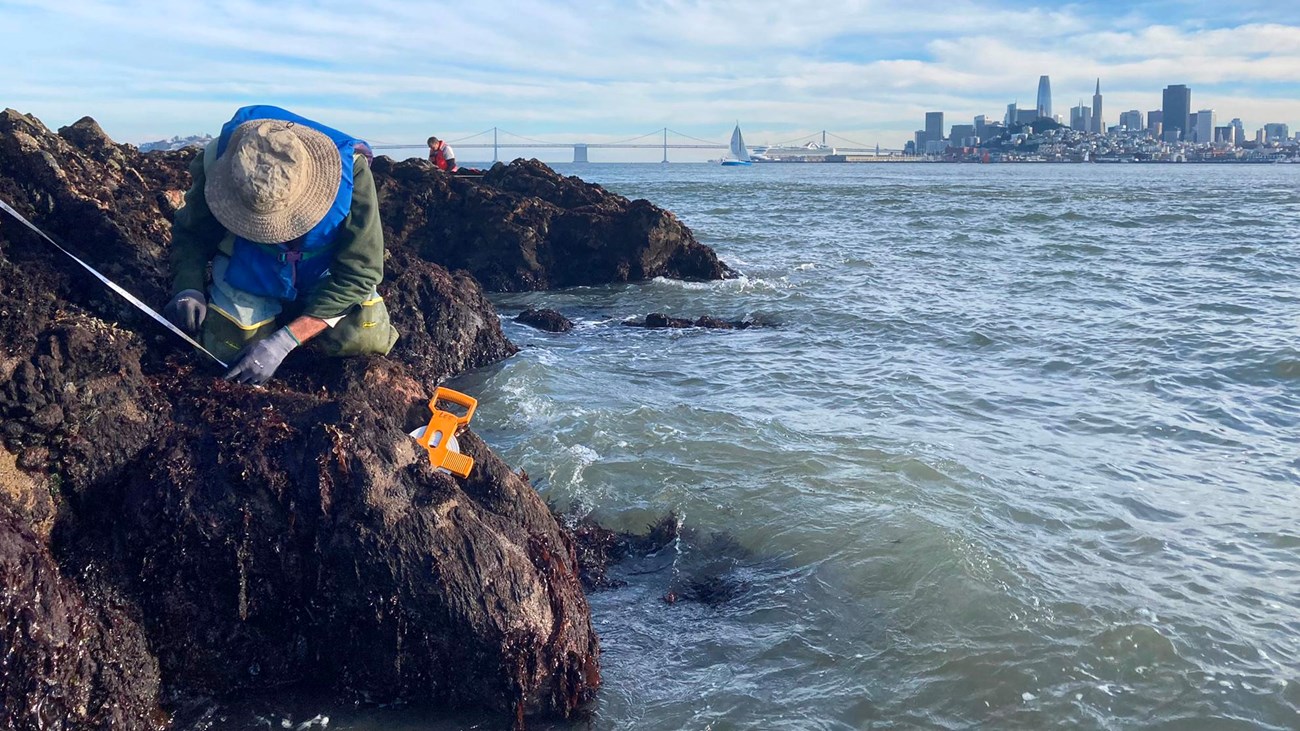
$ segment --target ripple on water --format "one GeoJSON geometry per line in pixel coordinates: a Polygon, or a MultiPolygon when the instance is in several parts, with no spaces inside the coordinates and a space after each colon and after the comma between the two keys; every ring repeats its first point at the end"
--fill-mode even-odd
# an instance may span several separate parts
{"type": "Polygon", "coordinates": [[[608,680],[594,724],[599,728],[1232,728],[1294,728],[1300,711],[1300,536],[1297,510],[1300,354],[1300,256],[1293,225],[1300,173],[1243,166],[763,166],[742,178],[699,165],[574,167],[616,191],[671,208],[749,278],[718,283],[655,282],[496,297],[500,302],[578,311],[587,325],[564,337],[535,338],[515,360],[467,378],[482,400],[475,427],[511,461],[538,477],[548,501],[580,501],[621,528],[637,528],[672,509],[700,532],[726,531],[755,558],[739,559],[701,543],[627,576],[627,588],[592,596],[608,680]],[[781,327],[700,334],[630,332],[616,322],[652,310],[692,316],[769,313],[781,327]],[[716,565],[747,589],[718,604],[660,601],[673,578],[716,565]],[[1221,206],[1248,188],[1255,210],[1221,206]]]}

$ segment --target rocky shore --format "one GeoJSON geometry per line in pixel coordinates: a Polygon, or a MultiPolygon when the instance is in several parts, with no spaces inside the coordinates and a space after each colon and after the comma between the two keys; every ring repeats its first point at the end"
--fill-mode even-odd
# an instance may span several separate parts
{"type": "MultiPolygon", "coordinates": [[[[459,441],[476,465],[466,480],[435,471],[406,431],[422,423],[436,383],[515,353],[484,290],[525,290],[656,277],[721,278],[732,273],[670,213],[555,173],[536,161],[498,165],[479,180],[445,176],[422,162],[378,159],[374,166],[389,251],[383,293],[402,338],[390,357],[329,361],[295,353],[265,389],[231,385],[167,333],[7,216],[0,216],[0,626],[0,725],[16,729],[164,729],[185,699],[308,686],[381,703],[407,701],[493,709],[521,727],[528,716],[570,717],[592,698],[600,683],[600,649],[582,586],[575,537],[554,518],[523,473],[504,463],[470,430],[459,441]]],[[[0,116],[0,198],[142,299],[160,307],[167,299],[169,226],[186,187],[193,150],[148,153],[114,143],[88,117],[54,134],[34,118],[7,109],[0,116]]]]}

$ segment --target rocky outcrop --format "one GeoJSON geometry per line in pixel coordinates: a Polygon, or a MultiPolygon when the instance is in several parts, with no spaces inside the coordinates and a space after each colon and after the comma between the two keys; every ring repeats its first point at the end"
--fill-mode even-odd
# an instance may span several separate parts
{"type": "Polygon", "coordinates": [[[564,178],[536,160],[497,164],[480,179],[446,175],[420,159],[396,162],[380,157],[374,165],[388,241],[402,241],[425,258],[451,269],[467,269],[490,291],[523,291],[640,280],[658,277],[707,280],[734,277],[734,272],[718,259],[711,249],[697,242],[691,232],[672,214],[644,200],[629,200],[574,177],[564,178]]]}
{"type": "Polygon", "coordinates": [[[570,332],[574,326],[573,322],[557,311],[550,309],[537,309],[529,308],[515,317],[516,321],[537,329],[554,333],[561,333],[570,332]]]}
{"type": "MultiPolygon", "coordinates": [[[[419,243],[396,235],[409,223],[395,222],[383,293],[402,338],[389,358],[322,361],[297,351],[265,389],[231,385],[167,334],[32,234],[5,217],[0,227],[0,604],[4,612],[0,724],[7,728],[58,728],[43,713],[72,727],[140,729],[164,726],[168,709],[186,697],[310,685],[380,701],[419,700],[498,709],[520,722],[527,713],[567,717],[599,687],[599,648],[581,586],[574,544],[524,477],[511,471],[469,430],[459,440],[477,464],[464,481],[434,470],[406,431],[422,422],[433,385],[448,376],[514,353],[477,281],[422,258],[419,243]]],[[[112,141],[88,118],[53,134],[36,119],[8,110],[0,114],[0,196],[146,302],[166,302],[169,221],[187,184],[191,150],[144,155],[112,141]]],[[[428,191],[381,176],[386,207],[415,211],[428,191]]]]}
{"type": "Polygon", "coordinates": [[[747,329],[755,324],[749,321],[728,321],[712,316],[701,316],[695,320],[674,317],[661,313],[651,313],[642,320],[628,320],[621,323],[625,326],[653,329],[682,329],[695,327],[710,329],[747,329]]]}

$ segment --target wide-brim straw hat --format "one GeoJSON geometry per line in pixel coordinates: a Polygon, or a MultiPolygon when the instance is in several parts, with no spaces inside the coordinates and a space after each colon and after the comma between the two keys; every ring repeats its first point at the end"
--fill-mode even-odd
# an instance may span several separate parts
{"type": "Polygon", "coordinates": [[[307,126],[279,120],[261,119],[241,123],[232,133],[225,150],[208,172],[204,192],[210,211],[226,229],[240,237],[258,243],[286,243],[303,235],[316,226],[330,210],[338,194],[342,173],[342,162],[338,148],[328,136],[307,126]]]}

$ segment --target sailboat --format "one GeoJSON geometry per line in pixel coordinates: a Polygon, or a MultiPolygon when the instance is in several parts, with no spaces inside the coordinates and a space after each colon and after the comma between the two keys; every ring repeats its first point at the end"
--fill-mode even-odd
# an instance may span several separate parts
{"type": "Polygon", "coordinates": [[[733,132],[730,142],[730,153],[734,159],[729,159],[725,158],[720,162],[724,166],[747,166],[752,165],[751,157],[744,143],[739,125],[737,124],[733,132]]]}

